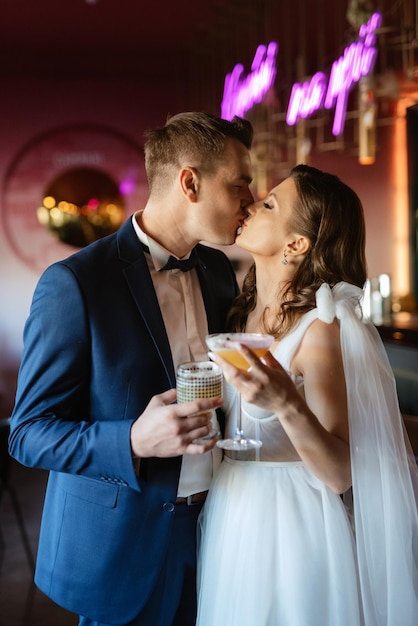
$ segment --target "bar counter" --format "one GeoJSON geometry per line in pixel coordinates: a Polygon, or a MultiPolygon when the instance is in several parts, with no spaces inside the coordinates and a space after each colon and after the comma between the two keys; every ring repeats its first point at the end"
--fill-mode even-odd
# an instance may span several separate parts
{"type": "Polygon", "coordinates": [[[400,407],[408,434],[416,457],[418,462],[418,316],[404,313],[393,316],[390,322],[376,327],[382,339],[395,376],[400,407]]]}

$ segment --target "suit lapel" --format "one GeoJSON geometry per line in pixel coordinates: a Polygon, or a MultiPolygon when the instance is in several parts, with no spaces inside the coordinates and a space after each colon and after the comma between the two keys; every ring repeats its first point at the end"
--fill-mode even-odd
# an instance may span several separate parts
{"type": "Polygon", "coordinates": [[[158,301],[155,292],[145,255],[139,243],[130,220],[118,231],[119,256],[126,266],[123,271],[128,285],[139,312],[142,317],[161,360],[171,387],[175,387],[175,374],[170,347],[158,301]]]}
{"type": "MultiPolygon", "coordinates": [[[[170,346],[166,332],[164,323],[144,252],[136,236],[132,223],[129,219],[117,233],[118,248],[120,260],[125,264],[123,271],[133,298],[146,326],[161,360],[171,386],[175,386],[175,375],[170,346]]],[[[198,259],[197,270],[207,317],[209,332],[215,332],[219,324],[217,289],[217,281],[208,271],[204,260],[203,247],[199,245],[195,248],[198,259]]]]}
{"type": "MultiPolygon", "coordinates": [[[[202,292],[202,295],[206,312],[208,327],[208,333],[212,332],[212,328],[216,322],[216,312],[215,308],[216,298],[215,284],[209,279],[205,263],[199,259],[199,261],[196,268],[202,292]]],[[[197,249],[197,255],[199,256],[197,249]]]]}

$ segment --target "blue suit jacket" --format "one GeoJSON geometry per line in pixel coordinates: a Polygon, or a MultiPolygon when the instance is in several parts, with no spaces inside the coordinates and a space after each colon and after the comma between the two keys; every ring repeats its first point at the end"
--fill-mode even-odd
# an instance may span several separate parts
{"type": "MultiPolygon", "coordinates": [[[[10,452],[21,464],[50,470],[41,528],[35,581],[43,592],[68,610],[105,623],[128,622],[138,614],[152,591],[169,542],[182,457],[143,459],[139,478],[131,461],[130,432],[132,423],[142,412],[152,396],[175,386],[175,374],[168,340],[145,257],[129,219],[119,231],[47,269],[38,283],[24,334],[24,348],[15,407],[11,422],[10,452]]],[[[235,275],[227,257],[219,251],[198,244],[196,249],[199,260],[198,270],[210,332],[224,331],[226,314],[237,289],[235,275]]]]}

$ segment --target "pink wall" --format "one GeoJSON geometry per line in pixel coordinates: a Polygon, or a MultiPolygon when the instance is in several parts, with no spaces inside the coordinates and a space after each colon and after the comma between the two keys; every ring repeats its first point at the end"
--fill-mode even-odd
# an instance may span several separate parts
{"type": "MultiPolygon", "coordinates": [[[[16,375],[22,347],[22,330],[29,308],[33,291],[44,264],[55,259],[56,255],[66,256],[72,248],[57,248],[42,257],[39,263],[24,262],[5,228],[5,221],[13,227],[12,238],[25,251],[37,246],[45,253],[45,232],[26,217],[23,207],[33,191],[33,211],[40,201],[39,192],[51,180],[39,181],[39,177],[45,175],[45,168],[40,159],[29,178],[21,175],[11,182],[6,176],[13,162],[28,143],[52,131],[69,125],[90,124],[107,127],[141,146],[145,129],[164,123],[167,114],[195,106],[189,100],[180,105],[178,93],[173,85],[158,84],[147,86],[131,83],[69,82],[3,80],[1,84],[0,113],[0,192],[0,288],[0,417],[6,416],[12,409],[16,375]],[[11,184],[14,185],[14,206],[6,196],[11,184]],[[19,202],[19,192],[23,199],[19,202]]],[[[394,239],[393,221],[394,217],[392,160],[393,148],[391,127],[379,130],[377,161],[375,165],[367,167],[358,165],[356,156],[330,153],[312,155],[311,164],[335,173],[354,188],[362,199],[365,207],[368,232],[367,251],[371,276],[384,272],[392,273],[394,261],[393,255],[394,239]]],[[[146,194],[144,174],[139,156],[134,166],[140,170],[139,179],[141,190],[128,209],[131,213],[143,200],[146,194]]],[[[232,257],[237,255],[236,248],[227,250],[232,257]]],[[[24,154],[12,173],[25,161],[24,154]]]]}
{"type": "MultiPolygon", "coordinates": [[[[82,81],[1,80],[0,117],[0,317],[0,417],[6,416],[12,409],[16,375],[22,347],[22,331],[29,309],[33,291],[46,260],[54,261],[57,255],[66,256],[74,250],[62,244],[51,252],[45,249],[45,232],[29,214],[32,191],[34,213],[41,199],[40,192],[51,180],[39,181],[39,175],[45,175],[46,165],[42,162],[36,163],[40,140],[44,134],[69,125],[89,124],[107,127],[113,132],[120,133],[138,145],[139,151],[132,165],[138,168],[141,191],[136,199],[139,203],[146,192],[141,153],[144,130],[164,123],[167,113],[176,113],[176,90],[173,85],[157,84],[145,86],[129,82],[111,83],[82,81]],[[21,252],[38,248],[42,260],[38,263],[26,263],[16,249],[16,243],[21,252]],[[12,163],[30,142],[36,142],[18,160],[15,168],[10,172],[12,163]],[[34,172],[20,171],[28,159],[34,164],[34,172]],[[6,231],[5,224],[14,229],[12,233],[6,231]],[[13,186],[13,201],[10,200],[10,187],[13,186]],[[12,173],[12,180],[5,176],[12,173]]],[[[126,212],[135,211],[132,201],[126,212]]],[[[45,157],[41,153],[40,162],[45,157]]]]}

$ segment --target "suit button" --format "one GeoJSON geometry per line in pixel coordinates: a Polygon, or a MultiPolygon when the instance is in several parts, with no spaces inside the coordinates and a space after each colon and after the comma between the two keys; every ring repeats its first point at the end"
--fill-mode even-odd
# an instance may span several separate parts
{"type": "Polygon", "coordinates": [[[163,510],[167,512],[173,512],[175,508],[174,504],[170,502],[165,502],[163,505],[163,510]]]}

